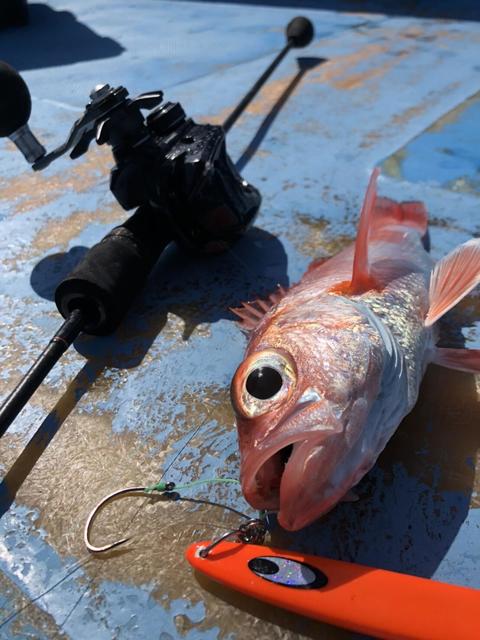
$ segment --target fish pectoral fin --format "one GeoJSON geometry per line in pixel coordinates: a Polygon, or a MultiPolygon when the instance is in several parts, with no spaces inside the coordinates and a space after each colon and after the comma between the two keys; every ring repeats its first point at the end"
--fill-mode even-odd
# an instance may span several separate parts
{"type": "Polygon", "coordinates": [[[256,299],[252,301],[242,303],[241,307],[233,308],[229,310],[240,318],[239,323],[243,330],[250,331],[256,328],[256,327],[270,309],[278,304],[282,298],[286,295],[287,290],[279,284],[277,289],[273,292],[265,299],[256,299]]]}
{"type": "Polygon", "coordinates": [[[432,362],[437,365],[452,369],[470,373],[480,373],[480,349],[474,349],[436,348],[432,362]]]}
{"type": "Polygon", "coordinates": [[[475,238],[461,245],[455,249],[436,264],[431,276],[429,294],[429,309],[425,321],[425,326],[429,327],[468,294],[472,289],[480,283],[480,238],[475,238]]]}
{"type": "Polygon", "coordinates": [[[373,223],[373,218],[377,196],[376,185],[377,178],[380,172],[378,168],[375,168],[370,178],[363,204],[360,216],[355,244],[355,250],[353,263],[352,276],[350,284],[350,292],[356,294],[364,292],[372,287],[372,279],[370,273],[370,269],[368,253],[369,236],[370,228],[373,223]]]}

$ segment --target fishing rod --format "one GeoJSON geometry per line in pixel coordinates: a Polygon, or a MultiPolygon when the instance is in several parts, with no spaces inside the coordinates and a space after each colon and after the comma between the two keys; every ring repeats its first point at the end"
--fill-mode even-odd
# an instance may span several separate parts
{"type": "Polygon", "coordinates": [[[80,333],[108,335],[117,328],[166,246],[174,241],[190,251],[202,254],[213,254],[225,251],[252,226],[261,205],[261,193],[239,174],[226,151],[225,136],[259,90],[290,50],[307,46],[315,36],[312,23],[306,17],[296,17],[286,27],[286,45],[226,119],[222,126],[196,123],[187,116],[180,103],[163,102],[163,91],[151,91],[130,99],[124,86],[113,88],[106,84],[95,87],[83,114],[74,124],[64,144],[48,153],[27,125],[31,111],[31,99],[27,84],[9,64],[0,62],[0,137],[10,137],[34,171],[42,170],[68,151],[71,159],[75,159],[86,153],[92,141],[110,145],[115,163],[110,176],[110,189],[124,210],[137,209],[123,224],[116,227],[88,251],[83,259],[55,289],[55,303],[65,321],[29,370],[0,407],[0,437],[5,432],[56,363],[80,333]],[[150,111],[145,118],[141,110],[150,111]]]}

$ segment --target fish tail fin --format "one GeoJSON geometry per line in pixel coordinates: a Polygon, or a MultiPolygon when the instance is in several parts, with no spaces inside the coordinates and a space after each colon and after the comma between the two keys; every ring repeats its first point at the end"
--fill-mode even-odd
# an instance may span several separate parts
{"type": "Polygon", "coordinates": [[[391,224],[403,225],[415,229],[423,236],[427,233],[428,227],[428,213],[424,204],[418,201],[413,201],[397,202],[388,198],[382,197],[376,199],[374,220],[378,226],[383,226],[391,224]]]}
{"type": "Polygon", "coordinates": [[[386,226],[393,225],[401,225],[412,228],[421,234],[425,249],[429,250],[428,225],[428,213],[423,203],[415,201],[397,202],[388,198],[377,197],[376,183],[380,170],[375,168],[370,178],[360,216],[357,233],[351,281],[349,287],[350,293],[360,293],[376,285],[371,275],[368,254],[369,240],[372,232],[386,226]]]}
{"type": "Polygon", "coordinates": [[[429,309],[425,321],[425,326],[431,326],[441,317],[469,293],[480,283],[480,238],[474,238],[456,248],[436,264],[431,276],[429,294],[429,309]]]}

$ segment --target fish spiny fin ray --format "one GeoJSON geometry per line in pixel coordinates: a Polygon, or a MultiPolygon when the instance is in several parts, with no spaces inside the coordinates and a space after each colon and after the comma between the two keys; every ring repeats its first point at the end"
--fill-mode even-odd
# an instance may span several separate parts
{"type": "Polygon", "coordinates": [[[355,246],[355,251],[350,289],[352,293],[360,293],[371,288],[371,282],[368,255],[368,251],[369,233],[375,208],[376,196],[376,182],[380,172],[378,168],[375,168],[370,178],[362,208],[359,221],[355,246]]]}
{"type": "Polygon", "coordinates": [[[480,349],[471,349],[437,348],[432,362],[440,366],[470,373],[480,373],[480,349]]]}
{"type": "Polygon", "coordinates": [[[248,331],[255,329],[266,313],[273,307],[279,303],[282,298],[286,295],[287,290],[279,284],[277,289],[273,292],[265,299],[256,299],[252,301],[242,303],[240,307],[229,309],[240,318],[239,323],[241,328],[248,331]]]}
{"type": "Polygon", "coordinates": [[[430,326],[461,300],[480,283],[480,238],[475,238],[459,246],[436,264],[431,276],[429,294],[429,309],[425,321],[425,326],[430,326]]]}

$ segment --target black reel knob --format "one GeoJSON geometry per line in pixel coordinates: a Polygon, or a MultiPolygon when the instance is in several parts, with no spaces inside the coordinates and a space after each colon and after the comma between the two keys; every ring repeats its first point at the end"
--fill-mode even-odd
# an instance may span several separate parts
{"type": "Polygon", "coordinates": [[[30,93],[26,84],[17,71],[5,62],[0,62],[0,137],[5,137],[9,136],[28,122],[31,111],[31,100],[30,93]]]}
{"type": "Polygon", "coordinates": [[[314,36],[314,27],[312,22],[305,17],[299,16],[291,20],[286,29],[286,34],[288,42],[295,48],[301,48],[307,46],[312,40],[314,36]]]}

